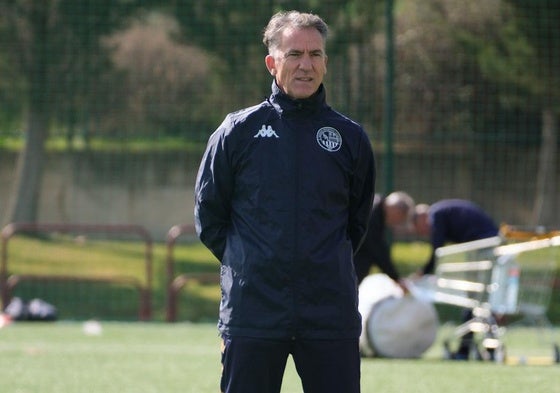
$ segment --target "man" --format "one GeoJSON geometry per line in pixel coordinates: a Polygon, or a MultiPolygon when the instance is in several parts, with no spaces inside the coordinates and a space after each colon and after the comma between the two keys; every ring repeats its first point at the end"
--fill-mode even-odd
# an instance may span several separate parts
{"type": "Polygon", "coordinates": [[[270,97],[258,105],[229,114],[210,138],[199,169],[195,191],[195,223],[200,239],[221,262],[221,281],[222,295],[218,327],[223,340],[221,390],[226,393],[279,393],[288,356],[292,355],[305,393],[360,393],[360,358],[358,342],[361,326],[357,303],[357,282],[353,264],[353,254],[359,247],[366,232],[374,192],[375,168],[371,145],[361,126],[330,108],[326,103],[323,79],[327,69],[326,40],[329,27],[316,15],[291,11],[274,14],[264,32],[263,42],[269,49],[264,63],[274,79],[270,97]]]}
{"type": "MultiPolygon", "coordinates": [[[[414,220],[415,231],[418,235],[429,238],[432,250],[430,258],[421,270],[420,274],[433,274],[436,266],[435,253],[436,249],[448,243],[461,243],[483,239],[499,235],[499,229],[490,216],[477,205],[470,201],[459,199],[443,199],[430,206],[426,204],[420,204],[415,207],[414,220]]],[[[450,354],[452,359],[459,360],[468,360],[473,343],[473,332],[469,331],[462,336],[456,352],[450,354]]],[[[467,322],[473,317],[472,310],[464,308],[462,318],[463,322],[467,322]]]]}
{"type": "Polygon", "coordinates": [[[396,191],[385,197],[379,194],[375,195],[367,234],[361,247],[355,256],[354,260],[358,281],[361,282],[369,273],[372,266],[377,265],[382,272],[386,274],[396,282],[406,291],[406,290],[400,279],[399,274],[391,259],[390,245],[388,239],[388,230],[404,229],[410,222],[414,211],[414,201],[407,193],[400,191],[396,191]]]}
{"type": "Polygon", "coordinates": [[[435,250],[440,247],[448,243],[460,243],[478,240],[499,235],[499,229],[491,217],[477,205],[470,201],[458,199],[444,199],[435,203],[430,206],[425,204],[420,204],[415,208],[414,219],[414,226],[417,234],[421,236],[429,238],[432,250],[430,257],[422,269],[422,274],[433,274],[435,267],[435,250]]]}

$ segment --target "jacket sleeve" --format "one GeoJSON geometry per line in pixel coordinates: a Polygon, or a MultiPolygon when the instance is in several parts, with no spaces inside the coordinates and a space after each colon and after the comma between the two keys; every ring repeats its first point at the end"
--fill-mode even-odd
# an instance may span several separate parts
{"type": "Polygon", "coordinates": [[[431,233],[430,237],[431,249],[431,253],[430,257],[422,269],[424,274],[434,274],[435,269],[436,265],[436,257],[435,252],[437,248],[442,247],[445,243],[445,231],[446,233],[445,225],[440,214],[437,214],[430,217],[431,225],[431,233]]]}
{"type": "Polygon", "coordinates": [[[358,281],[361,282],[370,272],[372,265],[376,265],[380,270],[394,280],[398,281],[400,277],[398,272],[392,261],[390,253],[390,245],[386,237],[386,233],[384,227],[383,217],[380,212],[383,208],[381,204],[372,211],[370,223],[365,239],[357,254],[355,255],[354,260],[358,281]]]}
{"type": "Polygon", "coordinates": [[[375,162],[373,153],[370,142],[365,133],[362,132],[361,142],[360,140],[358,155],[356,159],[355,169],[351,184],[351,188],[349,216],[349,227],[348,231],[352,244],[355,256],[362,243],[367,232],[372,206],[375,187],[376,173],[375,162]]]}
{"type": "Polygon", "coordinates": [[[209,140],[198,171],[195,188],[195,201],[194,214],[196,231],[202,243],[221,261],[225,250],[227,233],[230,222],[231,198],[233,191],[233,178],[229,162],[225,135],[227,130],[224,126],[225,122],[212,135],[209,140]]]}
{"type": "Polygon", "coordinates": [[[399,280],[400,276],[392,260],[391,255],[391,247],[387,240],[384,238],[382,239],[378,239],[377,246],[373,248],[372,260],[376,263],[380,270],[388,276],[395,281],[399,280]]]}

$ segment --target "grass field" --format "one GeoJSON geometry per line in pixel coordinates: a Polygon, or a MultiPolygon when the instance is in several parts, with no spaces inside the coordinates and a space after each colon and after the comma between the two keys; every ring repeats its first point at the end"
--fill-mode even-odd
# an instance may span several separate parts
{"type": "MultiPolygon", "coordinates": [[[[78,237],[55,236],[48,238],[30,238],[23,236],[16,236],[10,240],[8,251],[9,259],[8,268],[10,274],[67,274],[85,277],[93,276],[132,277],[140,282],[145,283],[144,254],[144,244],[137,242],[100,240],[78,237]]],[[[55,305],[59,309],[60,319],[81,320],[94,317],[102,319],[128,321],[137,319],[138,295],[134,289],[123,285],[95,286],[81,282],[73,284],[64,283],[60,285],[51,282],[39,283],[21,283],[15,288],[14,295],[27,299],[39,297],[55,305]]],[[[194,282],[185,286],[179,293],[178,306],[178,320],[196,322],[215,322],[220,293],[218,285],[200,285],[194,282]]],[[[174,250],[176,275],[184,273],[218,273],[218,263],[199,242],[190,240],[185,242],[178,242],[174,250]]],[[[166,244],[156,242],[153,246],[152,321],[164,321],[166,312],[166,244]]],[[[429,246],[422,242],[396,243],[392,250],[394,262],[404,276],[417,270],[429,257],[429,246]]],[[[547,316],[556,325],[560,325],[560,290],[554,289],[547,316]]],[[[438,304],[438,311],[442,319],[446,320],[459,318],[456,308],[438,304]]]]}
{"type": "MultiPolygon", "coordinates": [[[[18,285],[16,294],[28,299],[37,296],[55,304],[60,312],[60,322],[50,323],[17,322],[0,329],[0,393],[30,393],[93,392],[114,393],[172,392],[215,393],[219,391],[219,341],[215,325],[219,296],[219,286],[190,283],[179,294],[179,324],[162,323],[165,315],[166,251],[165,244],[153,244],[153,322],[129,322],[135,319],[136,294],[117,285],[113,288],[45,284],[43,288],[32,283],[18,285]],[[100,335],[86,335],[83,329],[83,320],[98,317],[104,329],[100,335]]],[[[508,329],[504,340],[511,359],[527,358],[529,364],[515,366],[485,362],[454,362],[443,359],[442,339],[451,333],[450,325],[442,325],[438,339],[421,360],[362,359],[362,392],[405,393],[474,392],[549,393],[558,391],[560,365],[542,365],[550,362],[553,354],[551,341],[557,342],[558,331],[539,332],[522,328],[508,329]]],[[[20,236],[9,242],[10,274],[72,274],[82,276],[130,276],[143,283],[144,273],[142,243],[66,238],[28,238],[20,236]]],[[[175,274],[217,272],[218,264],[199,242],[177,244],[175,251],[175,274]]],[[[428,256],[429,250],[423,243],[399,243],[392,249],[395,262],[404,275],[415,271],[428,256]]],[[[299,380],[290,360],[281,393],[301,393],[299,380]]],[[[560,319],[560,293],[555,289],[548,316],[557,326],[560,319]]],[[[460,314],[456,307],[437,305],[441,322],[458,319],[460,314]]]]}
{"type": "MultiPolygon", "coordinates": [[[[60,393],[64,392],[143,393],[159,392],[214,393],[219,392],[219,342],[214,324],[200,324],[128,323],[116,322],[102,323],[102,333],[98,335],[85,335],[82,322],[29,323],[19,322],[0,329],[0,391],[4,393],[60,393]]],[[[520,366],[471,361],[461,362],[442,360],[441,339],[450,331],[445,326],[440,329],[440,337],[422,359],[410,360],[384,359],[362,359],[362,392],[405,393],[473,392],[548,393],[558,391],[560,365],[520,366]]],[[[535,351],[534,341],[541,337],[531,330],[517,329],[506,334],[507,345],[513,350],[529,354],[535,351]]],[[[293,365],[290,360],[281,393],[302,393],[293,365]]]]}

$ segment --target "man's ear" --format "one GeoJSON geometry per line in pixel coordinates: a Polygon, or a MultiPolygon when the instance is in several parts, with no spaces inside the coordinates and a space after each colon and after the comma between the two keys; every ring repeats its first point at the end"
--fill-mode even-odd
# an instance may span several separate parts
{"type": "Polygon", "coordinates": [[[272,76],[275,76],[276,74],[275,60],[273,56],[269,54],[265,58],[265,64],[267,68],[272,76]]]}

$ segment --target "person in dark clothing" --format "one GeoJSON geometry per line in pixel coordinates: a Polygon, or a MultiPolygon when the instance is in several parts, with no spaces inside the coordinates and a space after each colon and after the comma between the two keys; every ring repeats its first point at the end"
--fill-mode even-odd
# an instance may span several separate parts
{"type": "Polygon", "coordinates": [[[327,66],[326,43],[328,27],[318,15],[291,11],[276,13],[265,28],[263,42],[269,50],[264,62],[273,79],[271,96],[259,104],[229,114],[210,138],[199,168],[195,189],[195,226],[200,239],[220,261],[221,297],[218,328],[223,341],[221,391],[225,393],[279,393],[288,357],[292,356],[305,393],[360,393],[360,365],[359,338],[361,332],[357,280],[353,264],[353,254],[359,249],[366,232],[373,199],[375,182],[375,164],[371,143],[361,126],[328,106],[323,81],[327,66]]]}
{"type": "MultiPolygon", "coordinates": [[[[436,267],[435,250],[449,243],[463,243],[498,236],[499,228],[491,217],[479,206],[471,201],[459,199],[443,199],[430,206],[426,204],[420,204],[415,207],[414,217],[413,221],[415,230],[418,235],[429,238],[432,250],[430,258],[421,270],[419,274],[433,274],[436,267]]],[[[473,342],[473,332],[467,332],[461,339],[457,351],[450,353],[452,359],[459,360],[468,360],[473,342]]],[[[473,317],[472,310],[464,309],[462,313],[462,321],[467,322],[473,317]]]]}
{"type": "Polygon", "coordinates": [[[497,236],[499,232],[499,228],[491,217],[479,206],[471,201],[459,199],[444,199],[435,203],[430,206],[426,204],[420,204],[415,207],[414,218],[413,220],[416,233],[421,236],[429,238],[432,250],[430,257],[422,269],[422,274],[433,274],[435,267],[435,250],[443,246],[448,243],[461,243],[483,239],[490,237],[497,236]]]}
{"type": "Polygon", "coordinates": [[[381,271],[387,275],[406,291],[406,290],[397,269],[394,265],[391,257],[390,244],[388,238],[389,234],[388,231],[400,228],[405,228],[411,221],[414,210],[414,200],[406,193],[402,191],[396,191],[385,197],[379,194],[375,195],[367,233],[363,243],[354,258],[354,263],[359,283],[369,274],[372,266],[377,265],[381,271]]]}

